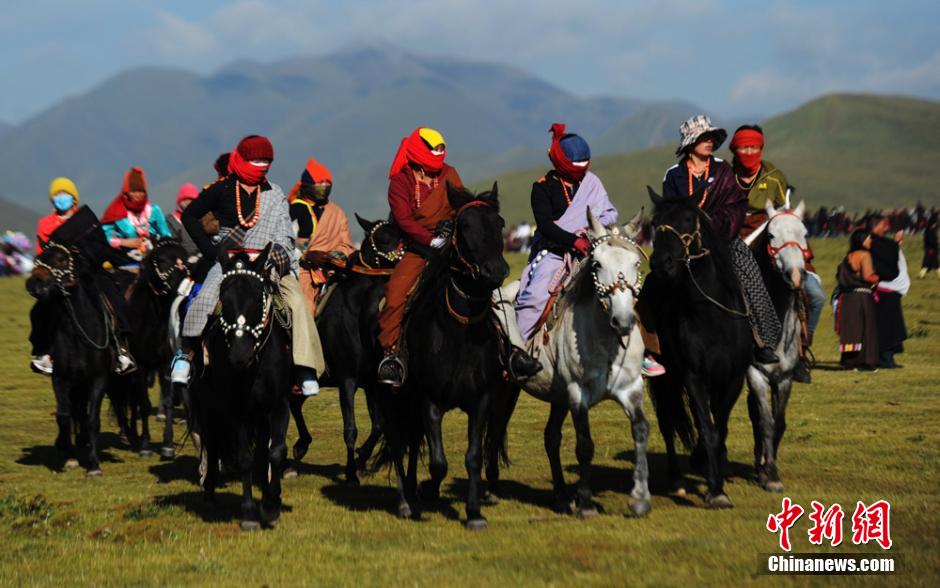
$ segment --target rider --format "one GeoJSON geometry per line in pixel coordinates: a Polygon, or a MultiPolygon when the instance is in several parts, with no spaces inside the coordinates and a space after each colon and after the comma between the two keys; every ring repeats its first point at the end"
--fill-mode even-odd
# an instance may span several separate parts
{"type": "Polygon", "coordinates": [[[343,209],[330,200],[332,177],[327,167],[310,157],[299,180],[290,193],[290,215],[294,225],[297,247],[301,255],[300,264],[301,268],[299,279],[311,314],[315,317],[317,298],[320,287],[327,282],[327,267],[331,259],[345,264],[347,258],[354,250],[347,217],[343,209]]]}
{"type": "MultiPolygon", "coordinates": [[[[266,137],[251,135],[241,140],[229,159],[229,175],[208,186],[182,213],[183,224],[207,260],[216,260],[219,255],[231,250],[259,251],[269,243],[274,243],[268,263],[292,318],[292,348],[296,379],[301,393],[306,396],[316,395],[319,390],[316,374],[323,372],[325,366],[319,337],[313,317],[309,312],[297,279],[297,258],[287,199],[279,187],[267,181],[266,175],[274,157],[273,146],[266,137]],[[210,211],[219,222],[221,243],[216,247],[200,220],[210,211]]],[[[220,265],[215,262],[190,307],[182,329],[182,349],[174,360],[171,379],[175,383],[188,383],[191,369],[190,362],[209,317],[218,303],[222,274],[220,265]]]]}
{"type": "MultiPolygon", "coordinates": [[[[617,211],[611,202],[600,179],[588,169],[591,157],[589,145],[580,135],[566,133],[564,124],[554,123],[549,131],[554,135],[548,154],[554,168],[532,185],[531,202],[536,228],[528,264],[522,275],[520,290],[515,303],[516,319],[522,339],[529,340],[534,336],[552,294],[560,284],[565,257],[568,253],[582,257],[589,254],[590,242],[585,235],[587,228],[586,209],[591,208],[598,220],[606,226],[617,222],[617,211]]],[[[664,373],[664,369],[647,354],[643,364],[644,375],[655,376],[664,373]]]]}
{"type": "Polygon", "coordinates": [[[101,220],[103,228],[110,244],[113,248],[122,250],[138,261],[152,249],[154,238],[171,238],[172,234],[160,207],[149,201],[146,178],[143,170],[139,167],[132,167],[125,173],[121,192],[107,208],[101,220]]]}
{"type": "MultiPolygon", "coordinates": [[[[780,208],[789,202],[787,192],[791,189],[783,172],[770,162],[761,157],[765,143],[763,129],[757,125],[743,125],[735,131],[729,147],[734,155],[732,164],[738,185],[748,192],[748,210],[739,234],[742,240],[767,221],[766,206],[768,202],[775,208],[780,208]]],[[[796,382],[810,383],[809,363],[805,352],[812,342],[812,335],[819,320],[826,296],[820,278],[810,263],[812,256],[810,249],[810,258],[806,260],[808,275],[808,279],[803,283],[808,302],[807,333],[800,359],[794,370],[793,377],[796,382]]]]}
{"type": "Polygon", "coordinates": [[[681,142],[675,153],[681,157],[679,163],[668,169],[663,180],[663,198],[685,198],[693,196],[703,184],[707,186],[697,204],[710,218],[718,235],[728,241],[735,271],[740,281],[747,304],[756,347],[755,358],[760,363],[774,363],[780,360],[773,351],[781,336],[782,328],[752,253],[738,235],[748,207],[747,194],[736,182],[735,174],[728,163],[714,156],[713,152],[723,143],[727,136],[726,130],[713,126],[707,115],[696,115],[684,122],[680,128],[681,142]]]}
{"type": "MultiPolygon", "coordinates": [[[[400,357],[400,340],[406,305],[417,284],[430,256],[435,251],[445,246],[450,236],[456,212],[450,205],[447,194],[448,185],[458,188],[464,187],[456,169],[444,163],[446,154],[444,137],[436,130],[426,127],[419,127],[402,140],[389,172],[388,198],[393,218],[408,240],[408,250],[397,264],[386,286],[386,303],[379,315],[379,339],[384,355],[378,367],[378,382],[400,387],[405,377],[405,369],[400,357]]],[[[540,370],[540,365],[518,349],[512,349],[508,361],[512,374],[531,375],[540,370]]]]}
{"type": "Polygon", "coordinates": [[[176,200],[176,208],[173,212],[166,220],[172,234],[175,239],[179,240],[187,255],[187,261],[191,264],[195,263],[200,258],[200,251],[182,224],[182,214],[185,209],[199,194],[199,188],[191,183],[185,183],[179,188],[176,200]]]}

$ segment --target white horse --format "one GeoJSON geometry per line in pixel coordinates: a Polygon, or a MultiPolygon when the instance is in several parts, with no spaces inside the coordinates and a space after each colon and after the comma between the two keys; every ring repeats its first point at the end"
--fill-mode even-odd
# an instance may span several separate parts
{"type": "Polygon", "coordinates": [[[792,386],[793,372],[800,358],[802,344],[801,333],[802,285],[806,278],[805,262],[809,255],[806,239],[806,229],[802,221],[806,203],[802,202],[792,211],[788,204],[777,211],[769,201],[766,208],[769,220],[747,238],[748,245],[760,238],[766,239],[766,247],[759,248],[756,255],[769,293],[782,325],[782,337],[775,350],[780,362],[774,364],[752,365],[747,372],[749,414],[752,422],[755,443],[754,452],[758,483],[769,492],[783,492],[777,468],[777,454],[786,426],[785,413],[792,386]]]}
{"type": "MultiPolygon", "coordinates": [[[[583,517],[597,514],[590,488],[590,467],[594,452],[589,423],[589,409],[604,399],[616,400],[630,419],[636,452],[630,510],[640,517],[651,509],[648,482],[647,446],[649,426],[643,407],[644,388],[641,367],[644,349],[633,308],[641,285],[640,266],[642,251],[633,239],[639,233],[642,210],[624,228],[602,225],[587,211],[591,251],[556,304],[557,319],[548,334],[546,344],[540,329],[529,348],[542,364],[543,370],[521,385],[531,395],[552,405],[544,434],[545,446],[551,469],[556,510],[572,511],[583,517]],[[573,506],[566,488],[559,455],[564,418],[570,411],[577,436],[576,453],[579,464],[580,480],[573,506]]],[[[519,286],[518,280],[498,291],[494,297],[498,315],[514,344],[525,347],[518,333],[513,305],[519,286]]]]}

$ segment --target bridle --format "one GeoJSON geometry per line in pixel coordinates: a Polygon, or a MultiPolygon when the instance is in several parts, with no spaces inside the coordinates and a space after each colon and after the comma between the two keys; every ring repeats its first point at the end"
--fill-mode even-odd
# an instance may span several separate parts
{"type": "MultiPolygon", "coordinates": [[[[488,303],[490,295],[480,298],[474,297],[464,292],[456,283],[452,275],[449,282],[449,286],[445,289],[445,302],[450,315],[461,324],[466,325],[478,323],[486,317],[490,309],[488,303]],[[451,303],[450,294],[452,288],[459,297],[470,303],[475,300],[484,300],[488,302],[480,313],[475,315],[465,316],[456,311],[451,303]]],[[[458,262],[461,267],[452,266],[451,269],[464,273],[468,273],[471,279],[476,280],[481,272],[478,264],[469,261],[460,251],[458,235],[459,229],[458,219],[463,212],[473,207],[482,206],[493,207],[486,200],[473,200],[462,205],[457,211],[454,218],[454,229],[451,238],[451,246],[458,262]]]]}
{"type": "MultiPolygon", "coordinates": [[[[367,240],[375,254],[380,258],[394,265],[404,257],[405,253],[405,247],[403,242],[399,241],[398,247],[394,251],[388,252],[382,251],[375,243],[374,237],[378,230],[384,226],[390,224],[389,221],[378,221],[368,233],[367,240]]],[[[361,260],[361,252],[360,257],[361,260]]]]}
{"type": "Polygon", "coordinates": [[[255,270],[246,267],[243,261],[237,261],[234,269],[224,272],[221,279],[220,286],[228,279],[238,276],[249,277],[258,280],[262,287],[262,303],[263,307],[261,320],[254,325],[248,325],[244,315],[239,315],[234,324],[226,321],[224,316],[220,311],[218,320],[223,336],[234,332],[235,337],[242,338],[246,333],[256,339],[251,352],[256,353],[266,340],[261,338],[265,330],[271,323],[270,318],[273,298],[268,289],[268,285],[263,275],[255,270]]]}
{"type": "Polygon", "coordinates": [[[462,205],[457,211],[454,218],[454,229],[451,238],[451,245],[456,255],[457,259],[464,268],[469,271],[471,277],[475,279],[479,277],[480,271],[478,264],[472,263],[464,256],[460,250],[458,237],[459,227],[458,219],[463,212],[471,208],[481,206],[491,207],[492,205],[484,200],[473,200],[462,205]]]}
{"type": "MultiPolygon", "coordinates": [[[[618,272],[616,280],[608,284],[604,284],[597,275],[597,267],[592,267],[591,271],[596,295],[605,312],[609,313],[610,297],[618,291],[630,292],[635,302],[639,297],[642,286],[642,273],[639,269],[641,262],[638,258],[636,264],[637,271],[634,283],[628,282],[623,272],[618,272]]],[[[641,255],[648,258],[646,254],[634,240],[626,236],[609,233],[590,240],[590,252],[593,258],[594,252],[597,247],[606,243],[620,246],[626,249],[633,249],[641,255]]]]}
{"type": "Polygon", "coordinates": [[[65,269],[56,268],[51,266],[43,261],[38,257],[34,261],[34,265],[48,271],[52,276],[55,281],[56,285],[60,291],[67,294],[67,288],[73,285],[78,281],[74,266],[74,259],[71,251],[65,246],[55,242],[49,241],[44,248],[44,251],[51,249],[58,249],[65,253],[67,261],[67,265],[65,269]]]}
{"type": "Polygon", "coordinates": [[[700,219],[696,214],[695,221],[695,229],[690,233],[681,233],[671,225],[665,224],[655,225],[655,230],[673,234],[679,239],[684,249],[684,253],[683,262],[688,266],[691,261],[702,258],[710,254],[710,250],[702,246],[702,239],[700,219]],[[692,254],[692,246],[693,242],[696,246],[698,253],[692,254]]]}
{"type": "Polygon", "coordinates": [[[190,275],[189,267],[185,263],[181,263],[181,259],[177,257],[177,263],[167,271],[161,271],[157,262],[156,255],[161,246],[170,245],[172,241],[161,240],[156,242],[151,252],[149,257],[154,273],[157,277],[160,287],[156,288],[152,283],[149,286],[156,296],[161,297],[169,293],[173,290],[170,279],[176,271],[182,271],[186,277],[190,275]]]}
{"type": "Polygon", "coordinates": [[[777,247],[773,247],[770,241],[770,225],[777,217],[785,215],[796,217],[802,221],[798,215],[789,210],[785,210],[776,213],[768,220],[767,227],[768,240],[767,249],[771,259],[775,261],[780,252],[789,247],[794,247],[800,250],[805,261],[808,261],[812,255],[808,247],[804,247],[801,243],[794,241],[788,241],[777,247]]]}

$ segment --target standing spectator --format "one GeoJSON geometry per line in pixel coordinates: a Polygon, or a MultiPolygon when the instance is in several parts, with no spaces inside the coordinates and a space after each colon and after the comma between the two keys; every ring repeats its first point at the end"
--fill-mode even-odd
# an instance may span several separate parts
{"type": "Polygon", "coordinates": [[[876,371],[879,360],[877,322],[872,287],[879,282],[879,277],[874,271],[872,257],[869,250],[872,242],[871,236],[867,231],[860,229],[853,232],[850,238],[849,252],[839,266],[836,273],[837,291],[836,330],[840,337],[841,365],[846,369],[853,369],[857,371],[876,371]]]}
{"type": "Polygon", "coordinates": [[[906,294],[910,285],[906,261],[901,248],[903,234],[899,230],[893,239],[885,235],[891,227],[888,219],[876,212],[869,216],[872,240],[870,249],[874,270],[880,278],[877,288],[876,304],[879,347],[879,366],[887,368],[896,368],[903,367],[895,362],[894,355],[903,352],[903,342],[907,337],[901,302],[902,296],[906,294]]]}
{"type": "Polygon", "coordinates": [[[919,277],[924,278],[929,271],[935,271],[940,278],[940,259],[938,247],[938,217],[935,212],[927,221],[924,233],[924,255],[920,272],[919,277]]]}
{"type": "Polygon", "coordinates": [[[529,251],[532,234],[532,227],[526,220],[517,225],[516,230],[516,237],[519,242],[520,251],[527,254],[529,251]]]}

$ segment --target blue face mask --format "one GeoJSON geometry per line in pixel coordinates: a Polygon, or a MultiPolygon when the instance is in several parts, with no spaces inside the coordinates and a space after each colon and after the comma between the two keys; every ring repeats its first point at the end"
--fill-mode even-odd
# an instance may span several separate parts
{"type": "Polygon", "coordinates": [[[53,197],[53,204],[55,208],[58,212],[66,212],[71,209],[74,205],[74,200],[73,196],[66,194],[59,194],[53,197]]]}

